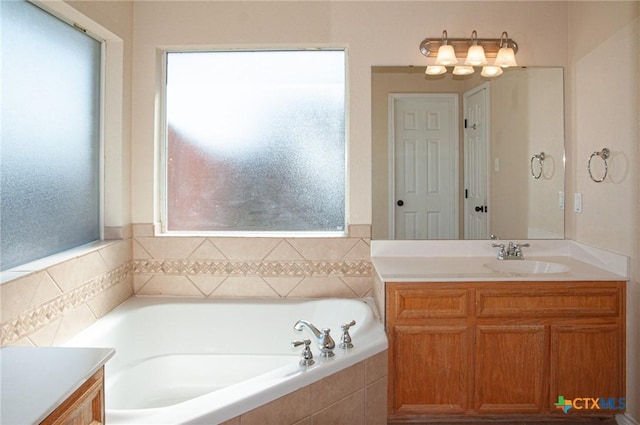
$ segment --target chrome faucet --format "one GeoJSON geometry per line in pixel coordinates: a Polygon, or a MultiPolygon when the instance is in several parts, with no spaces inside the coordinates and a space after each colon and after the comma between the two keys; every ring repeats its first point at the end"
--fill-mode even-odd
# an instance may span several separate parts
{"type": "Polygon", "coordinates": [[[530,243],[520,244],[514,244],[513,242],[509,242],[507,247],[503,244],[493,244],[490,246],[499,248],[497,256],[498,260],[524,260],[521,248],[530,246],[530,243]]]}
{"type": "Polygon", "coordinates": [[[323,328],[320,330],[308,321],[304,320],[299,320],[294,326],[294,330],[298,332],[302,332],[304,328],[308,329],[315,337],[318,343],[318,346],[320,350],[320,357],[326,358],[334,356],[333,350],[335,347],[335,343],[330,334],[330,328],[323,328]]]}

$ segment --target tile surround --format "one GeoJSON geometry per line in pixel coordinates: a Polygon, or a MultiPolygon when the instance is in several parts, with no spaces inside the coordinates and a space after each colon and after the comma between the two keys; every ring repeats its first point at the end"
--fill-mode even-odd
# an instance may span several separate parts
{"type": "Polygon", "coordinates": [[[387,352],[386,350],[350,367],[232,419],[226,421],[221,425],[251,425],[255,424],[300,425],[306,424],[321,425],[345,424],[356,425],[386,425],[387,395],[387,352]]]}
{"type": "Polygon", "coordinates": [[[38,271],[28,272],[0,286],[0,345],[49,345],[61,343],[111,310],[132,295],[158,295],[222,298],[248,297],[265,298],[372,297],[372,268],[369,257],[370,225],[349,226],[350,237],[337,238],[223,238],[156,236],[157,225],[133,225],[122,228],[108,228],[108,235],[112,237],[125,236],[132,238],[111,241],[38,271]]]}
{"type": "Polygon", "coordinates": [[[138,295],[163,295],[222,298],[245,297],[272,298],[365,297],[372,295],[372,268],[369,256],[369,226],[351,226],[349,230],[365,236],[337,238],[206,237],[152,236],[152,225],[134,226],[134,236],[133,250],[134,292],[138,295]]]}
{"type": "Polygon", "coordinates": [[[35,271],[0,285],[0,345],[50,345],[62,342],[105,314],[133,294],[132,282],[133,276],[131,239],[105,244],[99,248],[39,271],[35,271]]]}

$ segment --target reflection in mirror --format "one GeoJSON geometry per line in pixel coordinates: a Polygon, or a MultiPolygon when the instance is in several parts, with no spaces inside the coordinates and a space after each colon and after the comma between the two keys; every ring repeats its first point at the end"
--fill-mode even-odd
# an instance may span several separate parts
{"type": "Polygon", "coordinates": [[[558,67],[547,68],[533,67],[509,68],[499,77],[488,79],[475,74],[464,77],[451,75],[425,76],[423,67],[372,67],[373,239],[488,239],[493,235],[501,239],[562,239],[564,235],[564,116],[563,69],[558,67]]]}

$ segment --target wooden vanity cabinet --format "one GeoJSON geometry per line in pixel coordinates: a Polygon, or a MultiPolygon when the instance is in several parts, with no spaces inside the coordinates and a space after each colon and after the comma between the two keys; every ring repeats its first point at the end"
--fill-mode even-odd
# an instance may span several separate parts
{"type": "MultiPolygon", "coordinates": [[[[409,419],[421,416],[461,415],[467,416],[520,415],[526,416],[563,415],[554,405],[560,395],[568,399],[576,397],[624,397],[624,282],[430,282],[426,283],[386,283],[386,322],[389,341],[389,417],[395,420],[409,419]]],[[[582,414],[604,416],[620,412],[600,410],[574,410],[571,415],[582,414]]]]}
{"type": "Polygon", "coordinates": [[[105,423],[104,396],[104,366],[93,375],[42,422],[41,425],[101,425],[105,423]]]}

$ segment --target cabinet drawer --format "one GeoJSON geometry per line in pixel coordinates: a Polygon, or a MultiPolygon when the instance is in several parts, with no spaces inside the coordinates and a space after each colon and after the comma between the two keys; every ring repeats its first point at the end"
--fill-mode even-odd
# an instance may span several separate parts
{"type": "Polygon", "coordinates": [[[545,317],[569,315],[571,317],[618,316],[621,311],[621,294],[619,288],[597,288],[581,288],[561,289],[553,288],[533,290],[523,289],[519,290],[505,289],[479,289],[476,294],[477,298],[476,313],[477,317],[520,317],[524,316],[545,317]]]}
{"type": "Polygon", "coordinates": [[[441,289],[425,291],[424,289],[397,289],[392,293],[393,306],[390,312],[396,321],[424,319],[449,318],[467,318],[469,311],[470,291],[466,289],[441,289]]]}

